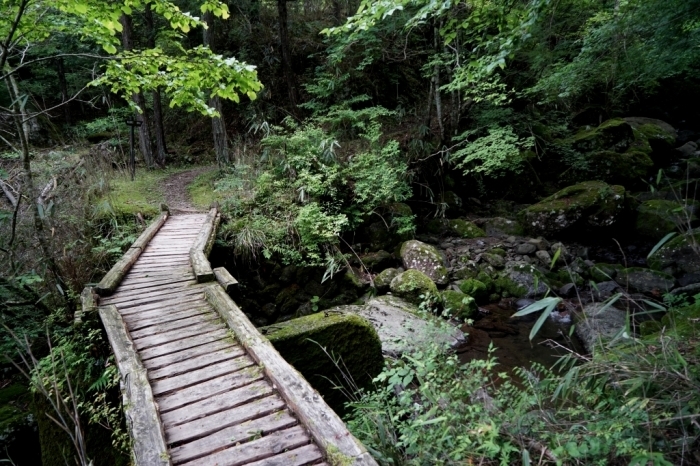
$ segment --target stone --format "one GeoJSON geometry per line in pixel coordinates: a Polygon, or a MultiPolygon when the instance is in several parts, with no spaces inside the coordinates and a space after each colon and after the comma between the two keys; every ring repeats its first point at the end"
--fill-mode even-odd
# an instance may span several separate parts
{"type": "Polygon", "coordinates": [[[610,280],[614,280],[619,270],[625,267],[621,265],[617,264],[597,263],[590,268],[589,271],[592,279],[597,282],[605,282],[610,280]]]}
{"type": "Polygon", "coordinates": [[[638,292],[648,294],[659,296],[670,291],[675,285],[675,279],[670,275],[650,269],[642,268],[627,268],[619,271],[614,280],[623,287],[629,287],[638,292]]]}
{"type": "Polygon", "coordinates": [[[391,281],[390,286],[392,294],[405,299],[411,303],[418,304],[422,301],[421,295],[428,298],[437,296],[437,288],[435,284],[427,275],[416,269],[410,269],[398,275],[391,281]]]}
{"type": "Polygon", "coordinates": [[[516,297],[533,298],[542,296],[550,289],[544,276],[532,265],[525,265],[523,266],[516,266],[511,269],[507,269],[499,279],[501,280],[506,279],[515,285],[516,289],[507,292],[512,296],[516,297]],[[517,290],[517,294],[511,292],[517,290]]]}
{"type": "Polygon", "coordinates": [[[700,273],[700,230],[695,229],[690,232],[676,237],[667,242],[652,255],[647,260],[649,267],[655,270],[662,270],[672,266],[680,272],[687,273],[700,273]]]}
{"type": "Polygon", "coordinates": [[[475,299],[477,303],[482,304],[486,303],[488,298],[489,292],[489,287],[481,281],[476,279],[468,279],[459,283],[459,290],[463,293],[475,299]]]}
{"type": "Polygon", "coordinates": [[[500,217],[494,217],[492,218],[487,218],[483,223],[483,227],[487,236],[494,237],[506,236],[511,235],[522,236],[524,232],[523,228],[518,221],[500,217]]]}
{"type": "Polygon", "coordinates": [[[529,243],[520,243],[516,248],[515,253],[521,255],[529,255],[534,253],[537,251],[537,247],[535,244],[529,243]]]}
{"type": "Polygon", "coordinates": [[[472,238],[483,237],[487,234],[480,228],[473,223],[462,219],[449,219],[448,222],[448,229],[450,233],[462,238],[472,238]]]}
{"type": "MultiPolygon", "coordinates": [[[[386,295],[373,298],[364,306],[353,306],[353,311],[368,320],[375,328],[381,342],[382,352],[385,356],[396,358],[404,353],[408,353],[422,348],[426,345],[435,342],[441,343],[455,347],[462,345],[466,339],[463,333],[457,328],[448,328],[447,332],[438,328],[420,315],[417,306],[395,296],[386,295]]],[[[437,317],[434,322],[440,323],[437,317]]]]}
{"type": "Polygon", "coordinates": [[[678,282],[679,286],[684,287],[693,284],[700,283],[700,273],[687,273],[678,278],[678,282]]]}
{"type": "Polygon", "coordinates": [[[420,271],[436,283],[442,285],[447,284],[449,279],[444,257],[440,251],[435,247],[416,240],[410,240],[403,243],[400,250],[400,256],[406,269],[415,269],[420,271]]]}
{"type": "Polygon", "coordinates": [[[362,316],[359,306],[340,306],[321,312],[265,327],[259,328],[286,361],[299,371],[324,398],[334,410],[342,409],[347,399],[335,386],[334,380],[343,380],[343,375],[333,362],[332,357],[341,359],[343,370],[347,372],[360,387],[371,388],[372,380],[383,368],[382,342],[372,323],[362,316]]]}
{"type": "Polygon", "coordinates": [[[604,303],[592,303],[584,306],[582,313],[576,315],[576,321],[575,332],[589,353],[594,353],[597,348],[608,343],[625,328],[626,322],[626,312],[618,309],[613,306],[609,306],[606,308],[604,303]]]}
{"type": "Polygon", "coordinates": [[[693,157],[695,153],[698,149],[698,144],[693,141],[689,141],[674,150],[680,153],[681,156],[688,158],[693,157]]]}
{"type": "Polygon", "coordinates": [[[500,255],[491,253],[484,253],[481,257],[488,263],[496,269],[501,269],[505,266],[505,262],[504,258],[500,255]]]}
{"type": "Polygon", "coordinates": [[[392,260],[392,256],[389,252],[382,250],[378,251],[361,255],[360,258],[365,267],[370,270],[377,272],[383,270],[389,266],[392,260]]]}
{"type": "Polygon", "coordinates": [[[641,203],[637,208],[637,217],[635,223],[636,232],[641,236],[655,240],[659,240],[667,234],[671,232],[678,231],[679,227],[683,230],[691,223],[698,219],[693,213],[697,208],[695,202],[687,203],[680,203],[675,201],[663,200],[649,200],[641,203]]]}
{"type": "Polygon", "coordinates": [[[552,260],[552,259],[548,252],[543,250],[541,250],[536,252],[536,256],[542,265],[546,267],[550,267],[552,260]]]}
{"type": "Polygon", "coordinates": [[[576,284],[572,283],[568,283],[564,285],[559,289],[559,296],[564,297],[572,297],[576,295],[576,284]]]}
{"type": "Polygon", "coordinates": [[[387,268],[378,274],[374,279],[374,285],[377,290],[382,291],[386,291],[389,287],[391,282],[395,277],[401,273],[398,269],[394,268],[387,268]]]}
{"type": "Polygon", "coordinates": [[[555,235],[578,225],[585,224],[595,227],[611,226],[615,223],[625,207],[625,189],[621,186],[612,186],[600,181],[587,181],[566,188],[519,212],[519,218],[527,230],[535,234],[550,235],[555,235]]]}
{"type": "Polygon", "coordinates": [[[465,319],[471,318],[478,310],[478,306],[476,301],[473,297],[458,291],[446,290],[441,293],[443,307],[450,310],[453,316],[458,318],[465,319]]]}
{"type": "Polygon", "coordinates": [[[545,239],[541,237],[537,237],[539,238],[532,238],[528,240],[528,243],[535,245],[537,251],[538,250],[549,250],[550,246],[550,243],[545,239]]]}

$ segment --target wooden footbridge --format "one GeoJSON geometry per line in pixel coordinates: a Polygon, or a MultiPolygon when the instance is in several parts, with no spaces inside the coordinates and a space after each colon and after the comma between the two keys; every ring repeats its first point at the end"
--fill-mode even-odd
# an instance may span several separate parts
{"type": "Polygon", "coordinates": [[[82,314],[97,309],[104,325],[120,371],[124,410],[133,443],[133,460],[136,465],[261,465],[280,466],[323,465],[377,465],[365,449],[348,431],[345,425],[301,375],[289,365],[248,320],[227,293],[236,282],[224,268],[211,270],[207,257],[220,219],[214,207],[209,213],[169,216],[166,211],[144,232],[97,286],[84,290],[82,314]]]}

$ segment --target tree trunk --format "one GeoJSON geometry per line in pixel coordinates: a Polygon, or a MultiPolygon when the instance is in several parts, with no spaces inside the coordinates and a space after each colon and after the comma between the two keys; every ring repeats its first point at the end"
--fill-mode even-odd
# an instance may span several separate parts
{"type": "MultiPolygon", "coordinates": [[[[149,126],[149,120],[147,116],[147,111],[144,97],[142,92],[132,94],[132,101],[141,109],[141,113],[136,115],[136,119],[143,123],[139,128],[139,145],[144,161],[148,168],[153,168],[154,164],[154,159],[149,126]]],[[[120,21],[123,27],[122,34],[122,43],[125,50],[130,52],[133,48],[132,33],[133,27],[131,17],[126,15],[122,15],[120,21]]]]}
{"type": "MultiPolygon", "coordinates": [[[[220,97],[216,96],[209,99],[209,106],[215,109],[220,115],[212,118],[212,131],[216,156],[218,165],[221,166],[230,163],[230,156],[227,136],[221,101],[220,97]]],[[[203,29],[203,44],[208,47],[213,51],[215,50],[214,29],[214,16],[208,11],[203,17],[209,28],[203,29]]]]}
{"type": "MultiPolygon", "coordinates": [[[[160,90],[157,89],[152,92],[153,102],[153,119],[156,144],[156,149],[155,160],[158,165],[163,166],[165,165],[167,154],[167,148],[165,138],[165,134],[162,115],[162,108],[160,90]]],[[[147,46],[150,48],[155,48],[155,41],[156,33],[153,16],[150,4],[145,4],[145,14],[144,18],[147,31],[147,46]]]]}
{"type": "Polygon", "coordinates": [[[296,102],[297,102],[294,82],[294,78],[291,66],[291,55],[289,47],[288,26],[287,0],[277,0],[278,12],[278,19],[280,42],[280,46],[281,62],[283,75],[287,85],[288,91],[288,95],[291,105],[296,108],[296,102]]]}
{"type": "Polygon", "coordinates": [[[63,58],[59,57],[56,61],[57,69],[58,80],[62,98],[63,105],[64,119],[66,124],[69,126],[72,122],[70,110],[70,106],[67,83],[65,75],[65,71],[63,58]]]}

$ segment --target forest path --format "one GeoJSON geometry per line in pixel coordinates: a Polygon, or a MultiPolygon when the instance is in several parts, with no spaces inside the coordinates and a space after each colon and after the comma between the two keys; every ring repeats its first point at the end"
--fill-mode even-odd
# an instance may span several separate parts
{"type": "Polygon", "coordinates": [[[202,174],[217,169],[215,165],[209,166],[202,166],[174,174],[163,180],[160,185],[165,197],[165,203],[173,214],[182,213],[195,213],[203,211],[193,205],[187,187],[194,181],[196,177],[202,174]]]}

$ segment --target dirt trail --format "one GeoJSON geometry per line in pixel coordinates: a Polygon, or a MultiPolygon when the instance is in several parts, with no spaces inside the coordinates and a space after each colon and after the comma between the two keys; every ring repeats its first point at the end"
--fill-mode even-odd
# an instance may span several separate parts
{"type": "Polygon", "coordinates": [[[200,212],[201,210],[193,205],[186,187],[193,182],[196,177],[203,173],[216,169],[214,165],[213,166],[199,167],[172,175],[161,182],[161,187],[165,197],[165,202],[172,214],[200,212]]]}

